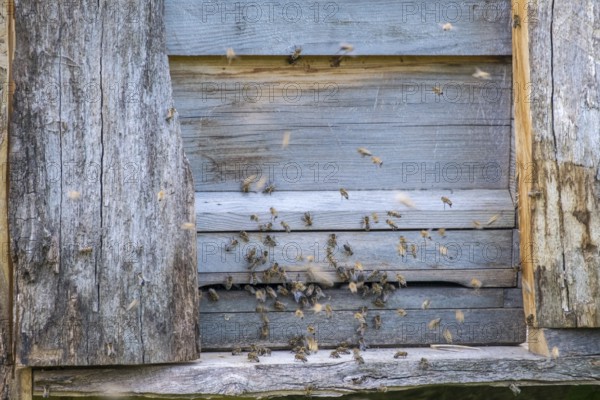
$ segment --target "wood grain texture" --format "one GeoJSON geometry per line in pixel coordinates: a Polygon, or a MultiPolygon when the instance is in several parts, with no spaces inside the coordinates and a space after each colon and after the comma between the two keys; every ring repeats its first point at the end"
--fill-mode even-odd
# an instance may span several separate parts
{"type": "Polygon", "coordinates": [[[178,395],[184,398],[197,398],[201,396],[241,396],[255,398],[295,394],[304,395],[306,385],[313,385],[315,395],[338,396],[343,394],[372,392],[381,386],[387,386],[390,391],[419,386],[453,384],[490,384],[507,386],[516,382],[520,385],[539,384],[598,384],[600,380],[600,357],[580,357],[564,358],[554,361],[530,353],[522,347],[504,347],[482,347],[480,351],[456,352],[447,352],[424,348],[407,349],[408,358],[399,360],[393,358],[396,349],[381,349],[362,352],[366,363],[358,366],[348,355],[341,359],[331,359],[326,350],[309,357],[309,362],[304,366],[292,361],[289,351],[274,352],[271,357],[263,357],[259,364],[251,363],[242,357],[234,357],[229,353],[204,353],[202,361],[180,365],[149,366],[124,368],[67,369],[35,371],[34,378],[36,394],[40,394],[44,385],[48,385],[51,393],[68,396],[113,395],[127,396],[135,393],[162,396],[178,395]],[[419,368],[421,358],[426,358],[430,364],[430,369],[419,368]]]}
{"type": "Polygon", "coordinates": [[[519,51],[515,53],[518,67],[524,71],[520,76],[527,80],[525,86],[520,78],[520,93],[515,107],[524,109],[515,117],[520,121],[517,130],[520,141],[520,179],[519,196],[522,221],[531,221],[521,225],[523,245],[521,255],[525,258],[524,277],[531,293],[526,294],[527,313],[535,316],[535,326],[545,328],[600,327],[600,281],[598,243],[600,227],[600,144],[596,129],[600,121],[598,94],[600,76],[592,71],[598,66],[600,48],[596,32],[600,23],[600,16],[594,1],[579,2],[574,9],[563,4],[541,3],[529,10],[529,23],[517,30],[519,51]]]}
{"type": "Polygon", "coordinates": [[[197,358],[197,318],[198,312],[195,233],[181,229],[182,222],[195,223],[192,177],[183,152],[177,119],[165,120],[172,101],[164,38],[163,1],[136,6],[126,0],[114,2],[87,1],[63,6],[42,1],[18,2],[15,12],[17,44],[14,63],[15,94],[10,143],[10,216],[12,260],[16,270],[17,322],[17,361],[28,366],[164,363],[197,358]]]}
{"type": "Polygon", "coordinates": [[[165,4],[168,52],[172,55],[225,55],[225,48],[232,48],[240,55],[290,54],[296,46],[301,46],[305,54],[334,55],[344,41],[354,45],[356,54],[365,55],[498,55],[511,55],[509,27],[510,1],[504,0],[488,3],[461,3],[448,0],[398,3],[388,0],[303,3],[266,3],[243,1],[202,2],[197,0],[167,0],[165,4]],[[451,21],[453,30],[444,30],[443,25],[451,21]]]}
{"type": "Polygon", "coordinates": [[[324,58],[310,58],[290,67],[282,58],[258,58],[244,59],[229,66],[221,58],[171,58],[171,68],[176,106],[181,117],[186,154],[190,155],[197,191],[239,191],[242,180],[251,175],[262,175],[282,190],[298,190],[376,189],[487,188],[492,189],[507,188],[509,179],[511,75],[508,59],[450,59],[382,57],[353,59],[339,68],[331,68],[324,58]],[[383,161],[383,168],[377,168],[368,157],[362,158],[357,152],[357,147],[366,147],[383,161]],[[490,72],[490,80],[479,80],[471,76],[477,67],[490,72]],[[291,133],[290,145],[282,150],[282,137],[285,130],[291,133]],[[443,94],[434,94],[433,87],[439,87],[443,94]]]}
{"type": "Polygon", "coordinates": [[[549,357],[553,357],[553,351],[556,348],[560,357],[587,356],[592,355],[600,355],[600,329],[594,328],[560,329],[534,328],[528,330],[528,345],[530,350],[537,354],[549,357]]]}
{"type": "MultiPolygon", "coordinates": [[[[457,269],[512,269],[512,230],[499,230],[479,231],[448,231],[444,239],[433,231],[430,240],[422,238],[419,231],[387,232],[336,232],[338,246],[331,251],[339,265],[353,267],[356,262],[360,262],[365,270],[380,269],[384,270],[457,269]],[[406,238],[406,256],[398,255],[397,247],[401,235],[406,238]],[[350,256],[342,246],[349,245],[354,253],[350,256]],[[414,244],[415,255],[411,255],[411,248],[414,244]]],[[[327,255],[328,239],[331,232],[297,232],[272,234],[264,233],[249,234],[249,243],[243,242],[231,251],[227,251],[227,247],[236,235],[212,233],[198,235],[198,259],[200,272],[247,272],[249,265],[245,257],[253,248],[260,256],[266,249],[269,253],[267,264],[258,266],[259,271],[268,268],[274,262],[285,268],[305,269],[311,266],[335,273],[335,269],[329,266],[327,255]],[[264,240],[268,234],[278,245],[273,247],[265,244],[264,240]]]]}
{"type": "Polygon", "coordinates": [[[210,192],[196,193],[196,213],[197,231],[202,232],[221,232],[245,230],[250,232],[259,230],[259,226],[272,222],[272,228],[275,232],[285,230],[279,221],[285,221],[293,231],[320,230],[364,230],[363,216],[369,216],[371,230],[391,230],[385,219],[391,219],[401,230],[422,229],[473,229],[474,221],[478,221],[483,229],[513,228],[515,223],[515,210],[508,190],[472,190],[386,191],[375,191],[367,190],[349,191],[349,200],[343,199],[338,191],[304,192],[290,192],[276,191],[269,195],[258,193],[222,192],[210,192]],[[305,212],[310,212],[314,223],[309,230],[301,219],[305,212]],[[406,196],[414,203],[414,207],[409,207],[397,200],[399,195],[406,196]],[[401,218],[395,218],[387,215],[388,210],[400,212],[401,218]],[[441,201],[442,196],[448,197],[453,203],[451,208],[441,201]],[[273,222],[270,207],[274,207],[278,213],[278,218],[273,222]],[[259,224],[249,218],[254,213],[259,219],[259,224]],[[377,214],[380,223],[375,223],[371,213],[377,214]],[[493,217],[497,217],[494,222],[488,225],[493,217]]]}

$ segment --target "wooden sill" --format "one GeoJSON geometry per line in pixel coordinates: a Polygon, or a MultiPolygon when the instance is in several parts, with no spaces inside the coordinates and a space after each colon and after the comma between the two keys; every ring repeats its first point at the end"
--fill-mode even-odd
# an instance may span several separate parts
{"type": "Polygon", "coordinates": [[[250,363],[245,356],[233,356],[228,353],[203,353],[200,360],[184,364],[152,366],[34,370],[34,389],[36,395],[42,395],[45,385],[52,396],[83,396],[102,395],[123,396],[141,395],[186,398],[230,396],[259,397],[298,394],[305,394],[306,388],[312,385],[312,394],[320,396],[337,396],[349,393],[375,391],[384,386],[390,391],[412,388],[417,386],[451,384],[535,385],[544,384],[600,384],[600,355],[584,357],[560,357],[556,360],[531,354],[525,345],[509,347],[482,347],[478,350],[466,350],[458,352],[441,351],[429,348],[407,348],[407,359],[393,359],[396,349],[369,350],[362,353],[366,364],[358,365],[352,360],[352,355],[344,355],[339,359],[329,358],[330,351],[324,349],[311,356],[306,364],[294,362],[293,354],[287,351],[275,352],[270,356],[261,357],[260,363],[250,363]],[[421,358],[428,359],[428,368],[422,368],[421,358]]]}

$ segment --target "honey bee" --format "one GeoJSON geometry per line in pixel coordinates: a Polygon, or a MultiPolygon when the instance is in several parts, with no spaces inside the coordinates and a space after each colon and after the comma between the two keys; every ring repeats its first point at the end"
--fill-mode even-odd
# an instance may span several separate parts
{"type": "Polygon", "coordinates": [[[295,312],[295,315],[297,318],[304,319],[304,313],[301,309],[297,309],[295,312]]]}
{"type": "Polygon", "coordinates": [[[262,231],[271,231],[273,226],[271,222],[267,222],[269,223],[259,225],[259,230],[262,231]]]}
{"type": "Polygon", "coordinates": [[[185,230],[189,230],[191,231],[195,230],[195,224],[188,222],[186,222],[181,225],[181,229],[185,230]]]}
{"type": "Polygon", "coordinates": [[[284,296],[288,296],[289,294],[289,293],[288,289],[283,286],[279,285],[277,287],[277,291],[280,295],[284,296]]]}
{"type": "Polygon", "coordinates": [[[235,51],[234,52],[233,48],[227,48],[226,51],[226,57],[228,61],[228,65],[230,65],[233,60],[237,58],[235,51]]]}
{"type": "Polygon", "coordinates": [[[301,58],[302,47],[296,46],[294,49],[293,53],[288,57],[288,64],[293,65],[301,58]]]}
{"type": "Polygon", "coordinates": [[[365,363],[364,359],[363,358],[360,353],[360,351],[358,348],[354,348],[356,349],[353,349],[353,357],[356,363],[360,365],[365,363]]]}
{"type": "Polygon", "coordinates": [[[310,212],[305,212],[302,218],[301,218],[307,228],[313,225],[313,220],[311,215],[310,212]]]}
{"type": "Polygon", "coordinates": [[[289,145],[291,138],[291,133],[290,131],[286,131],[285,133],[284,131],[282,142],[282,149],[286,149],[289,145]]]}
{"type": "Polygon", "coordinates": [[[420,234],[422,238],[432,240],[431,236],[430,235],[429,230],[422,230],[421,229],[420,234]]]}
{"type": "Polygon", "coordinates": [[[258,355],[256,352],[249,352],[247,356],[249,361],[252,362],[260,362],[258,355]]]}
{"type": "Polygon", "coordinates": [[[397,225],[391,220],[390,219],[386,219],[386,223],[390,226],[393,231],[394,229],[394,231],[399,229],[397,225]]]}
{"type": "Polygon", "coordinates": [[[270,298],[275,299],[278,297],[277,294],[274,289],[268,286],[266,289],[265,288],[267,294],[270,298]]]}
{"type": "Polygon", "coordinates": [[[446,23],[442,25],[442,29],[445,31],[449,31],[453,29],[453,25],[449,22],[446,23]]]}
{"type": "MultiPolygon", "coordinates": [[[[439,247],[439,251],[440,255],[445,256],[443,257],[447,256],[448,252],[448,250],[446,246],[440,245],[439,247]]],[[[449,258],[452,259],[452,257],[449,258]]]]}
{"type": "Polygon", "coordinates": [[[329,236],[328,243],[328,247],[334,248],[338,245],[337,244],[336,234],[330,234],[329,236]]]}
{"type": "Polygon", "coordinates": [[[366,232],[370,231],[369,216],[364,216],[363,219],[363,225],[366,232]]]}
{"type": "Polygon", "coordinates": [[[280,311],[285,311],[286,307],[285,304],[278,300],[277,299],[274,303],[274,306],[275,310],[280,311]]]}
{"type": "Polygon", "coordinates": [[[511,383],[509,386],[509,388],[514,395],[514,396],[518,396],[521,392],[521,390],[515,383],[511,383]]]}
{"type": "Polygon", "coordinates": [[[377,391],[383,393],[387,392],[388,390],[389,389],[385,386],[383,385],[379,385],[381,386],[378,386],[377,391]]]}
{"type": "Polygon", "coordinates": [[[455,314],[455,318],[457,322],[462,323],[464,322],[464,317],[465,319],[464,313],[460,310],[456,310],[455,314]]]}
{"type": "Polygon", "coordinates": [[[169,122],[172,120],[175,115],[176,109],[174,107],[170,107],[168,110],[167,114],[166,121],[169,122]]]}
{"type": "Polygon", "coordinates": [[[347,200],[349,199],[349,195],[347,191],[343,188],[339,188],[341,189],[339,190],[342,197],[343,198],[347,199],[347,200]]]}
{"type": "Polygon", "coordinates": [[[453,204],[451,200],[447,197],[446,196],[442,196],[441,199],[444,205],[444,209],[446,204],[451,208],[453,204]]]}
{"type": "Polygon", "coordinates": [[[225,280],[225,285],[226,290],[230,290],[232,288],[233,284],[233,277],[230,275],[228,275],[225,280]]]}
{"type": "Polygon", "coordinates": [[[424,300],[421,306],[422,309],[424,310],[429,309],[430,305],[430,301],[431,300],[427,299],[425,300],[424,300]]]}
{"type": "Polygon", "coordinates": [[[259,222],[259,218],[257,214],[253,214],[250,216],[250,220],[252,221],[259,222]]]}
{"type": "Polygon", "coordinates": [[[428,324],[428,329],[432,330],[438,327],[440,323],[441,319],[439,318],[438,318],[431,320],[428,324]]]}
{"type": "Polygon", "coordinates": [[[380,315],[378,314],[373,318],[374,328],[375,330],[379,330],[381,328],[382,324],[382,320],[380,315]]]}
{"type": "Polygon", "coordinates": [[[444,228],[441,228],[437,229],[437,232],[441,237],[445,238],[446,234],[446,229],[444,228]]]}
{"type": "Polygon", "coordinates": [[[401,358],[406,358],[408,354],[407,352],[403,351],[398,351],[394,354],[394,358],[396,359],[401,358]]]}
{"type": "Polygon", "coordinates": [[[244,193],[248,193],[250,190],[251,183],[254,182],[257,177],[256,175],[252,175],[247,177],[242,181],[241,186],[241,191],[244,193]]]}
{"type": "Polygon", "coordinates": [[[439,96],[443,95],[443,93],[442,88],[438,86],[434,86],[433,88],[432,86],[432,92],[437,95],[439,96]]]}
{"type": "Polygon", "coordinates": [[[551,351],[551,356],[553,359],[557,359],[559,356],[560,355],[558,347],[554,346],[551,351]]]}
{"type": "Polygon", "coordinates": [[[262,303],[265,303],[266,301],[266,291],[263,289],[259,289],[255,291],[255,294],[256,300],[262,303]]]}
{"type": "Polygon", "coordinates": [[[233,250],[234,248],[238,246],[239,242],[234,238],[231,238],[230,241],[230,243],[225,246],[225,251],[229,252],[233,250]]]}
{"type": "Polygon", "coordinates": [[[266,236],[263,242],[266,246],[273,247],[277,245],[277,243],[270,235],[266,235],[266,236]]]}
{"type": "Polygon", "coordinates": [[[449,329],[445,328],[443,332],[443,336],[447,343],[451,344],[453,340],[452,334],[449,329]]]}
{"type": "Polygon", "coordinates": [[[290,233],[291,232],[291,228],[290,227],[285,221],[281,221],[280,223],[283,228],[284,228],[287,233],[290,233]]]}
{"type": "Polygon", "coordinates": [[[274,184],[270,183],[265,187],[265,189],[263,191],[264,194],[268,194],[270,195],[274,192],[276,188],[274,184]]]}
{"type": "Polygon", "coordinates": [[[372,292],[376,295],[381,295],[383,291],[383,288],[379,283],[375,282],[373,283],[372,284],[372,292]]]}
{"type": "Polygon", "coordinates": [[[325,307],[325,311],[327,318],[332,318],[333,316],[333,310],[330,304],[326,304],[325,307]]]}
{"type": "Polygon", "coordinates": [[[494,215],[488,220],[487,224],[488,226],[492,224],[498,220],[500,216],[500,214],[496,214],[494,215]]]}
{"type": "Polygon", "coordinates": [[[471,75],[474,77],[478,79],[488,80],[491,79],[490,74],[489,72],[482,71],[481,69],[477,68],[476,67],[476,71],[471,75]]]}
{"type": "Polygon", "coordinates": [[[209,298],[212,302],[216,302],[219,300],[219,296],[217,292],[213,289],[211,287],[208,291],[209,298]]]}
{"type": "Polygon", "coordinates": [[[357,282],[350,282],[348,286],[349,289],[352,294],[357,293],[358,287],[356,283],[357,282]]]}
{"type": "Polygon", "coordinates": [[[423,370],[425,370],[429,369],[430,365],[429,361],[426,358],[422,357],[419,363],[419,368],[423,370]]]}
{"type": "Polygon", "coordinates": [[[473,228],[478,229],[483,229],[483,227],[481,223],[482,222],[476,221],[478,220],[474,220],[472,221],[473,227],[473,228]]]}
{"type": "Polygon", "coordinates": [[[411,253],[414,259],[415,258],[416,260],[417,256],[417,248],[415,244],[411,244],[411,253]]]}
{"type": "Polygon", "coordinates": [[[295,356],[295,361],[300,361],[304,363],[306,363],[308,360],[305,354],[305,353],[301,352],[303,353],[296,353],[295,356]]]}
{"type": "Polygon", "coordinates": [[[393,217],[397,218],[401,218],[401,214],[397,211],[387,211],[387,215],[393,217]]]}
{"type": "Polygon", "coordinates": [[[382,167],[383,163],[382,159],[381,158],[376,156],[372,156],[371,159],[372,163],[376,165],[377,166],[382,167]]]}
{"type": "Polygon", "coordinates": [[[398,192],[395,196],[396,201],[397,201],[407,207],[411,208],[415,208],[416,206],[413,200],[406,193],[402,192],[398,192]]]}
{"type": "Polygon", "coordinates": [[[249,237],[246,231],[240,231],[239,235],[240,239],[244,241],[245,242],[249,242],[249,237]]]}
{"type": "Polygon", "coordinates": [[[336,351],[340,354],[351,354],[350,350],[348,349],[348,345],[346,342],[342,342],[336,349],[336,351]]]}
{"type": "Polygon", "coordinates": [[[383,299],[380,296],[373,301],[373,304],[377,307],[381,308],[385,307],[385,303],[383,299]]]}
{"type": "Polygon", "coordinates": [[[134,299],[128,306],[126,309],[126,311],[130,311],[138,307],[140,303],[139,299],[134,299]]]}
{"type": "Polygon", "coordinates": [[[366,321],[364,317],[364,314],[360,312],[356,312],[354,315],[354,318],[358,320],[358,322],[362,325],[366,324],[366,321]]]}
{"type": "Polygon", "coordinates": [[[405,317],[407,314],[407,313],[404,309],[400,308],[396,310],[397,315],[401,317],[405,317]]]}
{"type": "Polygon", "coordinates": [[[330,354],[330,358],[339,358],[341,357],[338,351],[336,350],[332,350],[330,354]]]}
{"type": "Polygon", "coordinates": [[[308,350],[313,353],[314,353],[318,352],[318,348],[319,349],[317,340],[313,337],[308,337],[307,341],[308,345],[308,350]]]}
{"type": "Polygon", "coordinates": [[[343,245],[343,247],[345,252],[348,256],[352,256],[354,254],[352,249],[350,245],[347,243],[343,245]]]}
{"type": "MultiPolygon", "coordinates": [[[[77,191],[71,190],[72,191],[68,191],[67,195],[68,199],[73,200],[79,200],[81,197],[81,193],[77,191]]],[[[157,196],[159,201],[161,201],[164,196],[164,191],[160,191],[157,196]],[[162,197],[161,195],[162,192],[162,197]]]]}
{"type": "Polygon", "coordinates": [[[270,207],[270,212],[273,219],[276,219],[278,216],[278,212],[274,207],[270,207]]]}
{"type": "Polygon", "coordinates": [[[374,223],[379,223],[379,221],[378,214],[374,212],[371,215],[371,217],[374,223]]]}
{"type": "Polygon", "coordinates": [[[482,282],[480,280],[476,278],[472,278],[470,282],[471,287],[478,289],[482,287],[482,282]]]}
{"type": "Polygon", "coordinates": [[[364,157],[368,156],[372,156],[372,154],[368,149],[361,147],[357,149],[357,150],[360,155],[364,157]]]}
{"type": "Polygon", "coordinates": [[[235,356],[239,355],[243,352],[242,351],[241,347],[237,347],[233,349],[232,350],[232,355],[235,356]]]}
{"type": "Polygon", "coordinates": [[[263,346],[258,346],[257,345],[256,350],[259,356],[270,356],[272,352],[271,349],[263,346]]]}
{"type": "Polygon", "coordinates": [[[263,323],[261,330],[260,337],[263,339],[267,339],[269,336],[269,327],[268,323],[263,323]]]}
{"type": "Polygon", "coordinates": [[[521,20],[519,15],[515,14],[513,16],[513,29],[515,29],[521,27],[521,20]]]}

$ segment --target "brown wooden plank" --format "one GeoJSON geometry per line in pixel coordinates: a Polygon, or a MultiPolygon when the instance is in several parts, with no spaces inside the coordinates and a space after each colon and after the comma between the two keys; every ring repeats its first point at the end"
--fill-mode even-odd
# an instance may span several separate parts
{"type": "Polygon", "coordinates": [[[135,5],[127,0],[108,2],[79,2],[65,6],[54,3],[49,18],[46,0],[18,2],[15,13],[16,43],[13,75],[16,87],[10,133],[10,169],[9,218],[11,254],[15,273],[17,363],[29,366],[164,363],[190,360],[197,357],[197,298],[195,233],[181,228],[183,223],[195,224],[192,177],[183,152],[177,118],[167,119],[172,100],[168,64],[164,40],[163,1],[135,5]],[[115,18],[116,10],[130,10],[145,23],[125,23],[115,18]]]}
{"type": "Polygon", "coordinates": [[[336,54],[342,41],[354,44],[356,54],[420,54],[452,55],[511,54],[509,30],[510,0],[503,0],[485,4],[454,2],[450,0],[397,3],[389,0],[363,1],[346,1],[315,3],[266,3],[242,1],[203,2],[196,0],[167,0],[165,6],[167,33],[167,43],[169,54],[190,55],[225,55],[225,48],[232,47],[239,55],[273,54],[286,55],[292,53],[295,45],[302,46],[304,54],[336,54]],[[453,28],[445,30],[443,26],[449,22],[453,28]]]}
{"type": "Polygon", "coordinates": [[[224,66],[221,60],[199,58],[189,59],[176,58],[171,60],[176,106],[182,119],[182,130],[186,151],[191,160],[197,191],[238,191],[243,179],[254,174],[263,174],[281,190],[337,190],[340,186],[351,189],[507,188],[509,175],[510,129],[510,68],[504,59],[484,62],[477,60],[460,61],[448,59],[436,62],[430,60],[393,58],[355,59],[342,69],[329,69],[322,59],[310,60],[310,69],[289,66],[281,59],[265,58],[245,60],[238,65],[224,66]],[[355,149],[359,147],[367,147],[384,162],[382,168],[377,168],[368,157],[362,159],[355,149]],[[471,75],[479,67],[490,72],[491,80],[478,80],[471,75]],[[289,147],[281,149],[284,130],[292,133],[289,147]],[[444,95],[434,94],[432,87],[442,87],[444,95]],[[297,90],[294,99],[290,99],[292,89],[297,90]]]}
{"type": "MultiPolygon", "coordinates": [[[[465,323],[458,323],[455,318],[455,310],[413,310],[404,317],[399,317],[394,310],[369,310],[367,319],[370,327],[365,332],[365,341],[374,347],[418,345],[425,345],[433,343],[446,343],[442,335],[445,328],[451,331],[454,344],[517,344],[525,341],[525,327],[522,309],[464,309],[465,323]],[[372,328],[372,317],[379,313],[384,323],[379,331],[372,328]],[[432,330],[428,328],[429,321],[441,317],[440,327],[432,330]]],[[[316,337],[321,346],[326,347],[338,346],[343,340],[356,345],[358,338],[355,331],[359,324],[355,318],[353,311],[334,311],[333,318],[328,319],[323,315],[313,315],[307,314],[303,320],[296,318],[293,312],[268,312],[270,332],[268,338],[261,340],[260,333],[262,324],[261,317],[256,313],[200,314],[200,323],[203,350],[214,350],[229,349],[239,346],[247,346],[253,343],[275,348],[289,347],[288,340],[297,335],[307,335],[307,325],[313,325],[316,329],[316,337]]]]}
{"type": "MultiPolygon", "coordinates": [[[[471,287],[474,278],[480,281],[483,288],[492,287],[512,287],[516,286],[516,278],[517,274],[513,269],[480,269],[458,270],[454,269],[444,270],[438,270],[434,269],[426,270],[404,270],[398,269],[392,270],[378,269],[382,273],[387,273],[390,281],[396,281],[396,274],[399,273],[409,282],[438,282],[455,283],[467,287],[471,287]]],[[[229,274],[235,284],[245,284],[250,282],[250,278],[249,273],[199,273],[198,276],[200,286],[206,286],[223,284],[229,274]]],[[[288,274],[298,279],[305,281],[310,281],[310,277],[303,270],[297,271],[293,268],[288,268],[288,274]]],[[[331,280],[338,278],[333,272],[328,275],[331,280]]],[[[281,283],[279,279],[273,278],[270,283],[281,283]]],[[[262,279],[261,274],[257,274],[259,279],[262,279]]]]}
{"type": "MultiPolygon", "coordinates": [[[[532,354],[520,346],[489,346],[476,351],[448,352],[425,348],[409,348],[407,359],[393,359],[396,349],[370,349],[362,354],[366,364],[358,365],[348,355],[341,359],[331,359],[328,350],[309,356],[309,362],[303,366],[293,361],[288,351],[274,352],[271,357],[263,357],[258,365],[248,362],[244,357],[235,357],[228,353],[203,353],[202,361],[193,363],[121,368],[55,369],[35,370],[34,377],[36,395],[41,395],[44,386],[57,395],[71,396],[76,393],[82,396],[92,396],[109,391],[115,397],[125,397],[135,393],[152,394],[156,397],[173,397],[191,399],[203,397],[235,396],[259,399],[275,395],[291,395],[304,396],[306,387],[312,385],[315,396],[337,397],[344,394],[359,393],[364,397],[383,386],[392,391],[434,385],[478,384],[503,386],[508,394],[508,385],[516,383],[520,386],[537,385],[596,385],[600,377],[600,357],[568,357],[555,362],[532,354]],[[425,370],[420,365],[422,357],[429,361],[431,368],[425,370]]],[[[406,392],[398,392],[398,397],[404,397],[406,392]]],[[[595,386],[589,386],[589,393],[593,392],[595,386]]]]}
{"type": "Polygon", "coordinates": [[[364,230],[362,223],[364,216],[370,216],[370,226],[372,230],[392,230],[385,220],[392,219],[399,229],[471,229],[475,227],[474,220],[480,223],[479,227],[486,229],[505,228],[513,228],[515,223],[515,210],[508,190],[474,190],[436,190],[400,192],[392,191],[349,191],[349,200],[342,199],[339,191],[319,192],[274,192],[270,195],[259,193],[205,192],[196,194],[197,230],[201,232],[229,232],[243,230],[250,232],[259,230],[259,224],[265,224],[271,221],[272,217],[269,207],[274,207],[279,215],[272,225],[272,230],[279,231],[284,229],[280,223],[283,219],[293,231],[303,231],[308,229],[302,219],[305,212],[311,212],[313,223],[309,230],[364,230]],[[413,209],[398,201],[400,195],[408,197],[415,204],[413,209]],[[389,218],[387,211],[398,211],[402,218],[389,218]],[[451,208],[441,201],[442,196],[448,197],[453,203],[451,208]],[[259,223],[249,219],[252,214],[258,215],[259,223]],[[376,213],[380,223],[374,223],[372,213],[376,213]],[[494,221],[488,225],[493,217],[494,221]]]}
{"type": "MultiPolygon", "coordinates": [[[[460,231],[447,231],[444,238],[434,232],[430,234],[431,240],[422,238],[420,231],[386,232],[335,232],[338,246],[333,249],[333,255],[340,266],[353,266],[358,260],[366,270],[381,269],[389,270],[450,269],[512,268],[512,230],[480,230],[460,231]],[[398,255],[399,236],[405,236],[407,249],[405,256],[398,255]],[[350,256],[342,246],[349,245],[354,253],[350,256]],[[415,245],[415,255],[411,255],[411,247],[415,245]]],[[[198,233],[198,264],[200,273],[211,272],[247,272],[249,265],[245,257],[253,248],[259,256],[264,250],[269,252],[267,262],[255,269],[259,271],[270,267],[271,263],[276,262],[283,267],[303,270],[312,265],[335,272],[334,268],[330,268],[327,253],[328,242],[331,232],[309,232],[273,233],[266,232],[249,234],[250,242],[244,243],[236,234],[218,233],[198,233]],[[271,247],[263,243],[267,235],[277,242],[277,246],[271,247]],[[241,243],[230,251],[226,250],[233,237],[241,243]]]]}
{"type": "MultiPolygon", "coordinates": [[[[390,295],[382,309],[393,310],[400,308],[407,310],[420,310],[425,300],[429,300],[429,309],[468,309],[491,308],[517,308],[518,306],[507,305],[504,300],[505,289],[499,289],[489,288],[476,290],[472,289],[453,287],[426,287],[410,286],[394,291],[390,295]]],[[[254,312],[257,304],[255,296],[246,291],[234,290],[229,291],[217,289],[220,299],[216,302],[210,301],[206,295],[201,298],[202,313],[231,313],[254,312]]],[[[346,289],[338,288],[329,288],[323,287],[326,297],[319,300],[324,304],[330,304],[336,311],[357,311],[363,306],[367,306],[372,309],[378,309],[371,303],[375,298],[372,294],[364,297],[359,293],[353,294],[346,289]]],[[[300,307],[291,296],[279,296],[278,300],[285,304],[287,311],[293,312],[300,307]]],[[[265,305],[268,310],[274,310],[272,305],[273,301],[269,300],[265,305]]],[[[312,310],[305,310],[306,314],[312,314],[312,310]]]]}

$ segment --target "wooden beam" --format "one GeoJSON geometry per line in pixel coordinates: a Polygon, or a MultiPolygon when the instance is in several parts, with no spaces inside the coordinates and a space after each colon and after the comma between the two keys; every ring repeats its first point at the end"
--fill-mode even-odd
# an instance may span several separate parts
{"type": "Polygon", "coordinates": [[[146,394],[158,397],[179,396],[186,398],[197,398],[201,396],[240,396],[253,398],[293,394],[304,395],[307,386],[312,385],[314,394],[331,396],[359,392],[375,391],[381,386],[394,390],[426,385],[463,384],[523,385],[556,384],[598,384],[600,380],[600,357],[566,357],[555,360],[533,355],[521,346],[511,347],[484,347],[479,350],[448,352],[425,348],[405,349],[408,353],[407,359],[394,359],[395,349],[369,350],[361,353],[366,363],[358,366],[352,359],[352,355],[344,355],[339,359],[331,359],[327,350],[309,356],[306,364],[290,361],[293,356],[289,351],[275,352],[269,357],[261,357],[259,364],[248,362],[246,355],[234,356],[229,353],[203,353],[203,361],[177,365],[113,368],[38,370],[34,372],[35,395],[41,394],[45,385],[52,395],[73,396],[111,395],[115,397],[136,394],[146,394]],[[427,364],[421,362],[422,357],[427,360],[427,364]]]}

